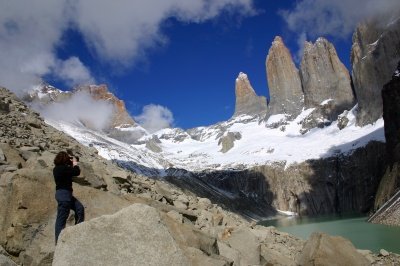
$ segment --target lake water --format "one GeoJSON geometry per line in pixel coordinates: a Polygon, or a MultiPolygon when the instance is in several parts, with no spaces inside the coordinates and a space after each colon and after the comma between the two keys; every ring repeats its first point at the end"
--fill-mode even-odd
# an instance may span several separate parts
{"type": "Polygon", "coordinates": [[[357,249],[369,249],[376,253],[382,248],[388,251],[400,254],[400,227],[394,227],[382,225],[367,223],[367,217],[353,216],[337,216],[329,215],[331,216],[311,217],[287,217],[259,222],[259,224],[266,226],[275,226],[278,230],[289,233],[306,240],[314,232],[324,232],[330,235],[342,236],[350,240],[357,249]]]}

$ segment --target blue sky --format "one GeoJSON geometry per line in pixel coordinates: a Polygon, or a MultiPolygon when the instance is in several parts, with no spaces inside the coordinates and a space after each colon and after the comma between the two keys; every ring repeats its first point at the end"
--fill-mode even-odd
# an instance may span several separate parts
{"type": "Polygon", "coordinates": [[[113,2],[89,0],[83,1],[63,1],[39,0],[35,5],[29,2],[0,0],[4,8],[0,17],[0,56],[4,59],[0,66],[4,70],[0,77],[0,84],[18,92],[43,79],[60,88],[66,90],[80,83],[106,83],[112,92],[125,101],[129,112],[136,117],[146,116],[143,107],[159,105],[157,119],[165,120],[165,111],[169,112],[168,123],[177,127],[188,128],[207,125],[229,119],[234,112],[235,96],[235,80],[240,71],[247,73],[257,94],[268,96],[265,68],[265,60],[271,43],[276,35],[281,35],[292,53],[296,58],[304,40],[314,41],[319,36],[325,36],[334,44],[343,63],[350,69],[351,35],[355,26],[359,21],[384,8],[399,7],[397,0],[382,0],[378,6],[374,0],[350,0],[338,3],[322,0],[277,1],[259,0],[225,0],[211,1],[203,0],[135,1],[121,0],[113,2]]]}

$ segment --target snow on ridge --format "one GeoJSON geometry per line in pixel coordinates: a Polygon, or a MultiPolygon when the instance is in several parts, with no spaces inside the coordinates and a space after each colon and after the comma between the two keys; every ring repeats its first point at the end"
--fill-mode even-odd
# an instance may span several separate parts
{"type": "Polygon", "coordinates": [[[93,144],[99,150],[99,154],[108,159],[116,160],[141,166],[160,175],[170,167],[191,171],[237,169],[241,169],[259,165],[268,165],[280,162],[288,166],[296,163],[300,163],[310,159],[316,159],[336,156],[340,153],[350,153],[356,149],[364,146],[372,140],[384,142],[384,123],[382,117],[373,124],[362,127],[356,126],[355,119],[356,105],[352,110],[344,114],[349,120],[348,126],[340,131],[335,120],[330,126],[323,128],[315,128],[303,135],[300,133],[301,121],[311,113],[313,109],[304,110],[294,121],[286,121],[285,129],[280,128],[267,128],[268,124],[274,121],[280,121],[286,117],[282,115],[271,116],[266,122],[250,116],[242,116],[208,127],[201,127],[193,129],[195,133],[189,135],[187,131],[180,129],[163,129],[154,134],[159,137],[162,152],[155,153],[146,148],[144,141],[150,139],[153,135],[144,136],[137,144],[129,145],[96,132],[74,126],[49,121],[49,123],[67,133],[85,145],[93,144]],[[241,138],[234,141],[234,147],[225,153],[221,152],[220,138],[228,132],[240,133],[241,138]],[[188,136],[176,141],[173,136],[188,136]],[[164,134],[172,137],[161,138],[164,134]]]}

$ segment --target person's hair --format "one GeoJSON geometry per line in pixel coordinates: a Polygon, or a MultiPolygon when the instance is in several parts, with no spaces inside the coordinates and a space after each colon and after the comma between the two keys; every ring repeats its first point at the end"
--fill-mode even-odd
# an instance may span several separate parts
{"type": "Polygon", "coordinates": [[[60,151],[56,156],[54,160],[54,164],[57,165],[71,165],[72,163],[70,155],[66,152],[64,151],[60,151]]]}

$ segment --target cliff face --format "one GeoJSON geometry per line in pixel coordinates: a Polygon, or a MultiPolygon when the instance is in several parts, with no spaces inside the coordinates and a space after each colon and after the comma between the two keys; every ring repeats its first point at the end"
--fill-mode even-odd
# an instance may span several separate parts
{"type": "Polygon", "coordinates": [[[385,143],[375,142],[371,142],[365,147],[358,149],[348,156],[342,155],[334,157],[317,160],[309,160],[286,168],[278,165],[274,167],[264,166],[255,169],[264,175],[267,182],[271,188],[274,196],[272,203],[276,209],[292,211],[305,215],[312,215],[334,213],[356,212],[365,213],[373,207],[373,199],[383,173],[385,147],[385,143]]]}
{"type": "Polygon", "coordinates": [[[377,20],[371,20],[363,23],[358,26],[353,36],[353,44],[351,54],[352,69],[352,74],[355,92],[357,96],[359,110],[357,116],[357,122],[360,126],[372,123],[381,117],[382,113],[382,104],[381,91],[383,87],[390,79],[400,58],[400,18],[390,21],[385,26],[377,20]]]}
{"type": "MultiPolygon", "coordinates": [[[[383,117],[385,122],[386,154],[386,158],[387,164],[386,171],[383,177],[378,190],[375,202],[375,209],[377,209],[383,205],[396,191],[400,186],[400,108],[399,104],[400,100],[400,62],[397,69],[397,70],[389,83],[385,84],[382,91],[383,109],[383,117]]],[[[397,223],[400,224],[400,218],[397,223]]]]}
{"type": "Polygon", "coordinates": [[[310,108],[319,106],[324,101],[328,99],[332,100],[336,108],[332,108],[333,116],[341,113],[345,110],[351,109],[354,105],[355,101],[351,86],[351,80],[348,71],[339,58],[333,45],[324,38],[319,38],[314,44],[307,42],[305,43],[304,52],[300,67],[300,74],[304,93],[305,107],[310,108]]]}
{"type": "Polygon", "coordinates": [[[385,143],[372,142],[365,147],[358,149],[348,156],[343,155],[319,160],[309,160],[305,162],[285,167],[285,163],[277,162],[270,165],[258,166],[247,170],[225,171],[204,171],[200,172],[174,171],[169,169],[169,181],[179,186],[229,207],[244,215],[256,218],[272,214],[275,209],[294,212],[304,215],[313,215],[346,212],[366,212],[373,207],[374,196],[384,170],[385,143]]]}
{"type": "Polygon", "coordinates": [[[271,115],[282,113],[292,115],[298,115],[304,106],[304,98],[299,73],[292,59],[292,57],[289,51],[283,42],[282,37],[276,37],[268,53],[266,61],[266,67],[268,84],[270,95],[269,111],[271,115]]]}
{"type": "Polygon", "coordinates": [[[251,85],[247,75],[241,72],[237,77],[235,87],[236,101],[234,117],[240,115],[244,114],[251,115],[265,115],[268,109],[267,104],[266,98],[262,96],[257,96],[252,86],[251,85]]]}

